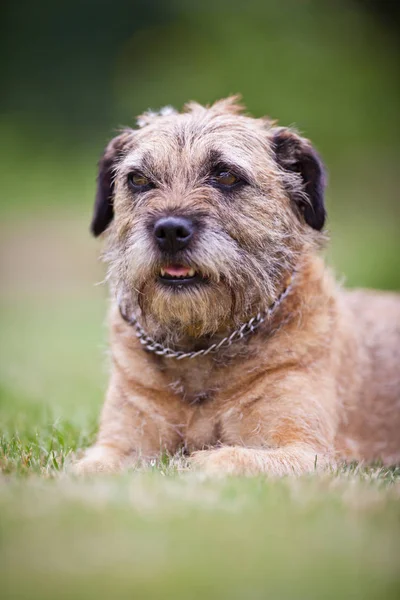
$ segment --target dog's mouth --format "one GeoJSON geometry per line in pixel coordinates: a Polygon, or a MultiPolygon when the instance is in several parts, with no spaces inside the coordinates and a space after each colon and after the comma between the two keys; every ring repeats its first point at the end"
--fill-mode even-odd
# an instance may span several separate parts
{"type": "Polygon", "coordinates": [[[204,283],[207,279],[200,273],[193,268],[178,264],[161,267],[158,277],[159,282],[165,285],[184,287],[199,283],[204,283]]]}

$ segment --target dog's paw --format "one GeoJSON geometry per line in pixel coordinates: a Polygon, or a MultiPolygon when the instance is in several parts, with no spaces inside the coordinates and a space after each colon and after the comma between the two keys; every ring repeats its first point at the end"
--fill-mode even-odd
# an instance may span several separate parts
{"type": "Polygon", "coordinates": [[[82,475],[100,473],[108,474],[117,472],[121,470],[123,465],[123,461],[121,455],[107,447],[101,446],[95,446],[88,449],[82,459],[72,465],[71,472],[77,475],[82,475]]]}
{"type": "Polygon", "coordinates": [[[245,475],[254,474],[254,470],[249,468],[248,460],[242,455],[247,453],[245,448],[224,447],[219,449],[198,451],[192,454],[189,460],[190,466],[197,470],[200,470],[206,474],[211,476],[215,476],[219,477],[229,475],[245,475]]]}
{"type": "Polygon", "coordinates": [[[242,447],[223,447],[218,449],[195,452],[189,459],[192,466],[211,476],[238,475],[255,476],[261,474],[277,477],[288,475],[301,475],[325,468],[333,463],[329,461],[328,455],[321,454],[317,455],[315,451],[303,444],[297,444],[285,448],[267,449],[254,449],[242,447]]]}

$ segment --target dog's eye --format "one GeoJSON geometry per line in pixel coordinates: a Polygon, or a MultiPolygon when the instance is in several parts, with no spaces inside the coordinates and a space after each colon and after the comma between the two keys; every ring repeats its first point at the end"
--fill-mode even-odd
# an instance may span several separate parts
{"type": "Polygon", "coordinates": [[[145,188],[151,186],[151,182],[150,181],[147,177],[142,174],[138,173],[131,173],[128,177],[129,182],[133,188],[138,189],[145,188]]]}
{"type": "Polygon", "coordinates": [[[240,181],[239,177],[238,177],[230,171],[226,170],[218,172],[215,176],[214,181],[219,185],[225,187],[231,187],[240,181]]]}

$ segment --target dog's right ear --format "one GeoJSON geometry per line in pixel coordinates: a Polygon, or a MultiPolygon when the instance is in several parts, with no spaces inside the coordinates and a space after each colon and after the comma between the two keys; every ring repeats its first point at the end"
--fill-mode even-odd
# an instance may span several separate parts
{"type": "Polygon", "coordinates": [[[99,169],[97,179],[97,187],[95,200],[94,211],[90,228],[92,234],[96,237],[105,231],[113,219],[114,213],[113,205],[114,187],[115,168],[119,159],[123,156],[128,140],[131,139],[132,130],[126,130],[120,135],[114,138],[107,146],[99,162],[99,169]]]}

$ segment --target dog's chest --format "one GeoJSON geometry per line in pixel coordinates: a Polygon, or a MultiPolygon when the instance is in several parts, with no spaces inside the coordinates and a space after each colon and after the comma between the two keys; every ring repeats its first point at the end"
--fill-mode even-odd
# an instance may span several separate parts
{"type": "Polygon", "coordinates": [[[204,373],[195,372],[196,373],[172,377],[168,387],[172,390],[174,394],[181,398],[184,403],[190,406],[198,405],[212,401],[219,389],[219,387],[214,379],[204,373]]]}
{"type": "Polygon", "coordinates": [[[188,405],[196,405],[212,400],[220,388],[221,384],[220,377],[216,376],[212,368],[201,367],[191,364],[187,365],[181,365],[177,368],[173,368],[169,369],[167,374],[168,382],[168,387],[188,405]]]}
{"type": "Polygon", "coordinates": [[[219,394],[222,384],[221,374],[216,373],[211,362],[205,361],[200,366],[189,362],[171,365],[166,373],[169,388],[179,400],[184,418],[181,424],[183,445],[187,448],[202,448],[215,443],[219,435],[215,415],[218,403],[219,394]]]}
{"type": "Polygon", "coordinates": [[[169,387],[179,399],[182,420],[180,424],[183,446],[190,452],[201,449],[221,443],[240,443],[240,433],[232,438],[232,433],[241,427],[231,427],[231,421],[240,421],[240,406],[236,407],[241,394],[235,382],[234,368],[227,365],[223,368],[218,368],[210,360],[210,364],[196,366],[189,363],[172,368],[168,371],[169,387]]]}

